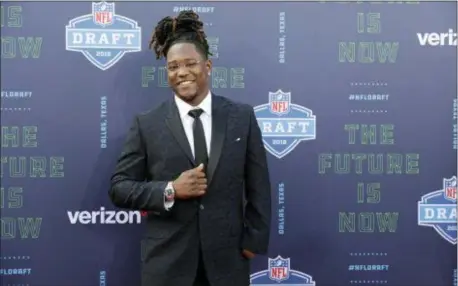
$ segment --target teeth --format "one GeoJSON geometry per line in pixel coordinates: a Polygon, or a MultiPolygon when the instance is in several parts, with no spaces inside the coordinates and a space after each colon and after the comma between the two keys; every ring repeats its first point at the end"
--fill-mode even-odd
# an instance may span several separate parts
{"type": "Polygon", "coordinates": [[[190,84],[193,82],[191,81],[184,81],[179,84],[181,85],[185,85],[190,84]]]}

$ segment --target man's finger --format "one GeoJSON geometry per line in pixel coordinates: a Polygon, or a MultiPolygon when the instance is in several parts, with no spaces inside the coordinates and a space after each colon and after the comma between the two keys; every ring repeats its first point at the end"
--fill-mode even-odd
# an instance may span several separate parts
{"type": "Polygon", "coordinates": [[[196,177],[200,179],[201,178],[205,178],[206,176],[207,175],[203,172],[197,172],[199,173],[195,173],[196,177]]]}
{"type": "Polygon", "coordinates": [[[255,255],[255,254],[248,250],[244,249],[242,253],[243,253],[244,256],[248,259],[252,259],[255,255]]]}
{"type": "Polygon", "coordinates": [[[202,163],[200,164],[195,168],[193,169],[196,171],[203,171],[204,169],[204,164],[202,163]]]}
{"type": "Polygon", "coordinates": [[[202,192],[206,192],[207,186],[205,185],[198,185],[193,188],[193,192],[194,194],[202,192]]]}
{"type": "Polygon", "coordinates": [[[196,181],[198,185],[205,185],[207,184],[207,180],[204,176],[204,178],[198,178],[196,181]]]}
{"type": "Polygon", "coordinates": [[[205,194],[206,193],[205,190],[200,190],[196,192],[195,195],[197,196],[201,196],[205,194]]]}

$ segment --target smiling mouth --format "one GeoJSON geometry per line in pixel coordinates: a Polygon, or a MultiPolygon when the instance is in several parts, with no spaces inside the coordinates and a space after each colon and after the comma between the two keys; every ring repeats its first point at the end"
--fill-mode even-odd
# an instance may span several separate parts
{"type": "Polygon", "coordinates": [[[193,81],[181,81],[183,82],[179,82],[178,85],[179,86],[186,86],[191,84],[195,82],[193,81]]]}

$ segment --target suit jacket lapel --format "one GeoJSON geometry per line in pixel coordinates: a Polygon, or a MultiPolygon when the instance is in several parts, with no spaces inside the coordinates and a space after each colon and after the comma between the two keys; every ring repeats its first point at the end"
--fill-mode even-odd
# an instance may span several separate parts
{"type": "Polygon", "coordinates": [[[218,164],[219,160],[221,156],[223,146],[226,133],[226,129],[228,114],[228,110],[225,105],[224,101],[220,98],[212,94],[212,135],[210,153],[209,160],[207,168],[207,184],[209,187],[218,164]]]}
{"type": "Polygon", "coordinates": [[[173,99],[169,103],[169,108],[166,119],[166,123],[168,127],[171,131],[176,140],[186,155],[193,165],[195,164],[191,149],[183,127],[181,119],[179,114],[178,109],[173,99]]]}

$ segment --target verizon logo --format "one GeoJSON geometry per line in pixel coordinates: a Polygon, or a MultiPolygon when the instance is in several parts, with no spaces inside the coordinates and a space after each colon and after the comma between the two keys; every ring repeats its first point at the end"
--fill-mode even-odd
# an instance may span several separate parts
{"type": "Polygon", "coordinates": [[[417,33],[418,40],[420,45],[423,46],[457,46],[457,33],[452,30],[454,29],[450,29],[449,28],[448,33],[417,33]]]}
{"type": "Polygon", "coordinates": [[[69,220],[71,224],[140,224],[142,221],[142,216],[147,216],[147,212],[133,211],[122,211],[106,210],[103,206],[97,211],[67,211],[67,215],[69,220]]]}

